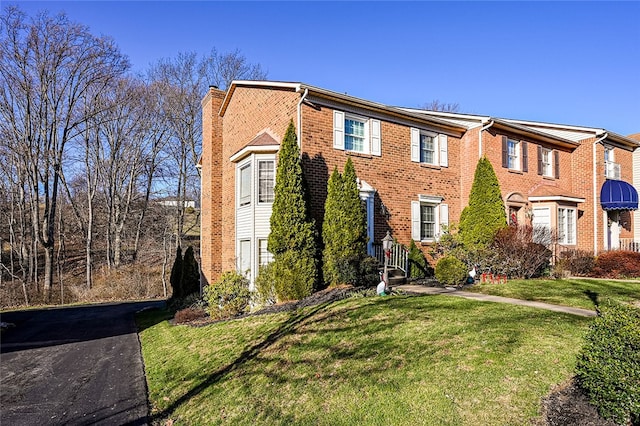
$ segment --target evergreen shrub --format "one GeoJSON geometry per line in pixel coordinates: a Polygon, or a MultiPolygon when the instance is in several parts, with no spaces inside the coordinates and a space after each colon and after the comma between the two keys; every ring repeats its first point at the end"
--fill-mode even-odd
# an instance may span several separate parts
{"type": "Polygon", "coordinates": [[[275,304],[278,300],[275,288],[275,271],[274,264],[273,262],[260,267],[258,275],[255,280],[256,294],[254,295],[256,303],[260,305],[270,305],[275,304]]]}
{"type": "Polygon", "coordinates": [[[328,182],[322,233],[324,246],[323,255],[323,266],[324,280],[327,285],[332,286],[347,283],[353,284],[363,280],[359,275],[361,271],[361,262],[367,257],[367,231],[366,214],[361,202],[355,169],[352,160],[348,158],[342,175],[335,168],[328,182]]]}
{"type": "Polygon", "coordinates": [[[459,225],[459,236],[462,243],[468,247],[476,245],[485,246],[491,242],[497,231],[507,226],[505,209],[501,194],[499,183],[492,166],[487,158],[483,157],[478,161],[470,194],[468,206],[463,209],[459,225]]]}
{"type": "Polygon", "coordinates": [[[312,293],[318,276],[317,263],[317,253],[315,224],[308,214],[301,159],[294,126],[291,120],[281,144],[278,161],[274,191],[274,199],[270,221],[271,230],[268,241],[268,250],[274,255],[274,287],[279,300],[294,300],[306,297],[312,293]]]}
{"type": "Polygon", "coordinates": [[[600,305],[600,314],[592,323],[581,352],[578,357],[576,368],[577,378],[580,385],[586,392],[593,404],[604,418],[611,419],[622,425],[629,424],[640,425],[640,309],[631,306],[609,302],[600,305]]]}
{"type": "Polygon", "coordinates": [[[298,252],[292,250],[288,250],[278,255],[273,262],[274,286],[278,301],[286,301],[299,300],[308,296],[312,293],[317,269],[315,257],[309,254],[300,256],[298,252]]]}
{"type": "Polygon", "coordinates": [[[412,239],[409,248],[408,258],[409,260],[409,277],[415,279],[420,278],[424,278],[430,275],[433,275],[433,270],[429,265],[425,256],[423,252],[418,248],[412,239]]]}
{"type": "Polygon", "coordinates": [[[441,283],[445,285],[457,285],[462,283],[465,279],[468,273],[466,265],[462,261],[451,255],[447,255],[437,261],[435,269],[435,278],[441,283]]]}
{"type": "Polygon", "coordinates": [[[246,311],[251,300],[251,293],[249,289],[249,280],[239,273],[227,271],[214,283],[204,288],[204,298],[208,306],[207,310],[211,318],[218,319],[228,318],[236,316],[246,311]]]}

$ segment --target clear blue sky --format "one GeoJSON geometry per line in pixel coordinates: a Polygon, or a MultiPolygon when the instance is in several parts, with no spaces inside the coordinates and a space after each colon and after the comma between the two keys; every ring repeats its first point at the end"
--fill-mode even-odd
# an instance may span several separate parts
{"type": "Polygon", "coordinates": [[[271,80],[298,81],[389,105],[416,107],[433,100],[459,103],[461,112],[604,128],[625,135],[640,132],[640,2],[229,2],[206,1],[192,2],[149,1],[73,2],[3,2],[2,7],[16,3],[30,15],[44,9],[54,12],[65,11],[72,20],[88,25],[93,33],[112,36],[137,70],[142,71],[158,59],[175,56],[179,52],[194,51],[204,54],[214,47],[222,53],[238,49],[252,62],[261,63],[271,80]]]}

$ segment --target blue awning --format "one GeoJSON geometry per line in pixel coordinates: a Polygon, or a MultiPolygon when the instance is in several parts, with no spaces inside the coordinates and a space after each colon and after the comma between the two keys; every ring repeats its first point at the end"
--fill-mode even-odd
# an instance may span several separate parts
{"type": "Polygon", "coordinates": [[[602,187],[600,195],[601,205],[604,210],[638,210],[638,191],[630,184],[620,180],[606,180],[602,187]]]}

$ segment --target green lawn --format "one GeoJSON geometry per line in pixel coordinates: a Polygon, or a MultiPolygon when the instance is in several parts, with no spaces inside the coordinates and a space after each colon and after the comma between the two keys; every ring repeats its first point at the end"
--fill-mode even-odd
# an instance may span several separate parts
{"type": "Polygon", "coordinates": [[[590,309],[594,309],[594,299],[600,302],[606,299],[612,299],[625,302],[640,301],[640,281],[630,282],[586,279],[565,279],[559,280],[547,279],[525,280],[510,280],[505,284],[478,284],[468,288],[468,291],[487,294],[568,306],[590,309]]]}
{"type": "Polygon", "coordinates": [[[170,326],[164,313],[145,312],[138,317],[153,416],[158,420],[169,418],[183,425],[233,424],[238,425],[485,425],[522,425],[539,415],[541,398],[554,386],[572,376],[575,360],[590,319],[518,306],[479,302],[445,296],[354,298],[289,313],[251,317],[202,327],[170,326]]]}

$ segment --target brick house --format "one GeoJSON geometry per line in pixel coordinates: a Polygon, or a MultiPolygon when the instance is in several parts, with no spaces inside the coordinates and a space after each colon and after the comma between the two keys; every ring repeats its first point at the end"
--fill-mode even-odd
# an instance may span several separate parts
{"type": "Polygon", "coordinates": [[[388,106],[300,83],[257,81],[234,81],[225,93],[212,87],[203,100],[201,255],[203,285],[213,281],[225,270],[237,270],[247,273],[252,281],[259,266],[271,260],[266,248],[279,144],[290,121],[295,124],[302,155],[303,169],[310,193],[310,212],[321,230],[328,177],[335,167],[342,171],[347,158],[351,157],[358,175],[362,198],[367,214],[370,254],[388,231],[399,242],[407,246],[412,238],[425,251],[438,238],[442,225],[458,221],[462,210],[467,204],[477,161],[483,154],[491,161],[498,177],[510,221],[549,228],[558,232],[561,247],[598,251],[616,248],[633,238],[633,210],[637,208],[637,191],[631,186],[633,152],[640,142],[602,129],[503,119],[486,116],[435,112],[388,106]],[[599,194],[609,181],[620,184],[606,190],[618,197],[619,185],[635,199],[612,200],[603,210],[599,194]]]}

